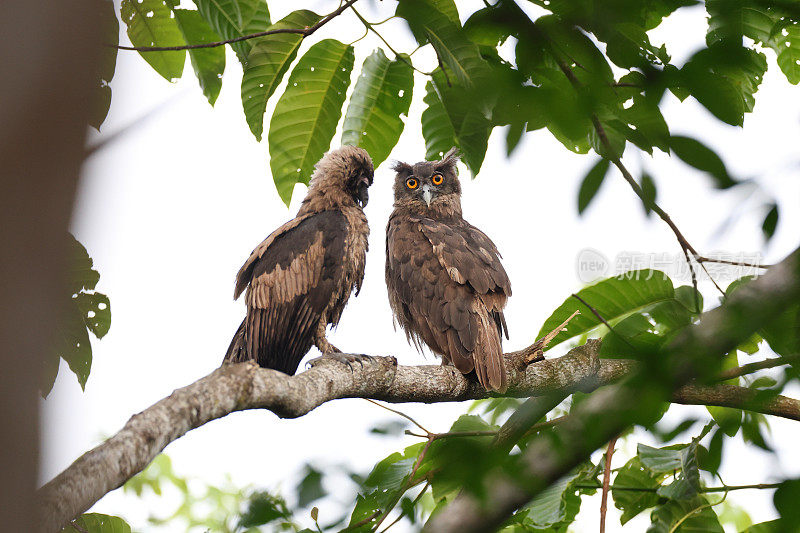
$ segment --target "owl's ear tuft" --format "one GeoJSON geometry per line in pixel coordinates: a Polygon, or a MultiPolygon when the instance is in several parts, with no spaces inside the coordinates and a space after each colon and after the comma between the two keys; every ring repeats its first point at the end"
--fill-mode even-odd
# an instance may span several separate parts
{"type": "Polygon", "coordinates": [[[391,167],[395,172],[399,173],[403,173],[412,174],[413,170],[412,166],[404,162],[399,161],[395,161],[391,167]]]}
{"type": "Polygon", "coordinates": [[[434,165],[437,170],[443,170],[449,167],[456,175],[457,173],[456,165],[460,159],[461,155],[457,147],[452,147],[442,158],[442,159],[434,165]]]}

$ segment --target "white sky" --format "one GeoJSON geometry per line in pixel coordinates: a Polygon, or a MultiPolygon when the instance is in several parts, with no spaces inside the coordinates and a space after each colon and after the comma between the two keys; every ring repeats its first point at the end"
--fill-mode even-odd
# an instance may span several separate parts
{"type": "MultiPolygon", "coordinates": [[[[85,393],[64,364],[50,397],[44,402],[42,482],[50,479],[105,436],[115,433],[132,415],[217,367],[244,312],[244,303],[232,301],[234,275],[255,245],[294,213],[306,187],[298,186],[289,211],[279,200],[269,172],[267,143],[256,143],[245,122],[240,99],[241,68],[230,50],[222,91],[215,108],[208,106],[187,61],[184,78],[173,86],[162,79],[134,52],[119,52],[112,105],[102,133],[91,138],[99,142],[157,108],[149,118],[86,160],[72,230],[90,253],[101,276],[98,288],[112,299],[112,327],[106,339],[93,342],[94,362],[85,393]]],[[[527,134],[512,158],[506,159],[504,129],[493,133],[483,169],[474,182],[462,166],[464,216],[491,236],[503,254],[514,289],[506,314],[511,333],[509,350],[530,344],[545,318],[580,284],[575,271],[576,256],[588,246],[611,258],[623,251],[680,254],[673,235],[659,219],[645,219],[640,203],[617,173],[612,171],[584,218],[576,216],[579,182],[596,157],[570,154],[546,130],[527,134]]],[[[774,240],[764,249],[759,229],[766,197],[743,187],[722,193],[710,189],[710,180],[674,158],[639,156],[630,148],[625,162],[634,170],[646,165],[659,186],[659,202],[700,251],[764,252],[767,261],[777,261],[798,245],[800,102],[797,87],[789,86],[768,51],[770,68],[757,95],[755,113],[746,116],[744,130],[721,124],[691,99],[681,104],[668,93],[663,110],[673,133],[695,136],[719,151],[734,176],[754,178],[781,203],[781,222],[774,240]],[[729,212],[742,202],[741,217],[720,234],[729,212]]],[[[269,412],[236,413],[198,429],[166,448],[179,474],[218,484],[229,474],[235,484],[282,490],[291,500],[299,468],[310,461],[321,467],[343,463],[366,472],[377,460],[415,441],[410,436],[399,440],[369,436],[368,428],[393,416],[362,400],[342,400],[326,404],[299,420],[280,420],[269,412]]],[[[366,210],[372,229],[365,281],[360,297],[352,299],[330,341],[346,351],[397,356],[401,364],[432,364],[434,359],[416,353],[393,327],[384,284],[384,228],[391,209],[392,173],[384,163],[377,171],[366,210]]],[[[768,456],[736,439],[729,444],[722,474],[727,484],[767,482],[800,473],[796,446],[800,433],[796,423],[771,420],[777,456],[768,456]]],[[[677,65],[702,45],[706,25],[702,10],[688,8],[651,33],[654,41],[665,41],[677,65]]],[[[148,531],[147,512],[166,514],[172,501],[150,497],[144,503],[115,491],[92,509],[127,517],[135,529],[148,531]]],[[[424,158],[424,144],[419,125],[425,83],[418,75],[412,107],[403,136],[390,157],[413,162],[424,158]]],[[[399,407],[435,430],[443,431],[468,405],[411,405],[399,407]]],[[[769,491],[732,492],[728,500],[743,504],[756,522],[774,517],[769,491]]],[[[351,42],[364,32],[353,15],[345,14],[312,37],[311,42],[328,36],[351,42]]],[[[398,50],[411,51],[414,45],[400,20],[379,27],[398,50]]],[[[575,531],[596,530],[598,499],[586,500],[575,531]]],[[[359,7],[369,20],[382,20],[394,5],[365,3],[359,7]]],[[[372,35],[357,45],[356,68],[379,43],[372,35]]],[[[270,2],[273,21],[280,19],[296,4],[270,2]]],[[[321,506],[321,524],[335,518],[336,503],[321,506]]],[[[323,14],[333,9],[331,2],[310,1],[307,6],[323,14]]],[[[481,6],[482,2],[459,2],[462,17],[481,6]]],[[[642,530],[650,520],[646,511],[627,530],[642,530]]],[[[702,409],[672,407],[671,418],[693,411],[704,417],[702,409]]],[[[432,66],[424,50],[413,57],[422,69],[432,66]]],[[[615,455],[614,466],[622,465],[636,447],[615,455]]],[[[612,508],[609,531],[619,527],[612,508]]],[[[329,487],[334,492],[348,486],[333,481],[329,487]]],[[[704,282],[708,302],[716,299],[704,282]]]]}

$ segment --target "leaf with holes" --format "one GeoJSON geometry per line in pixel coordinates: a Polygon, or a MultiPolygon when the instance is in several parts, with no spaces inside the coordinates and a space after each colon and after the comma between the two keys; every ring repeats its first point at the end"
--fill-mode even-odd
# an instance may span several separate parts
{"type": "Polygon", "coordinates": [[[131,528],[129,524],[119,517],[96,513],[87,513],[81,515],[61,531],[64,533],[131,533],[131,528]]]}
{"type": "MultiPolygon", "coordinates": [[[[676,292],[670,279],[662,272],[654,270],[640,270],[628,272],[618,277],[609,278],[578,291],[577,295],[586,302],[607,321],[614,321],[660,302],[674,300],[676,292]]],[[[576,310],[580,310],[581,314],[573,318],[563,331],[557,334],[547,347],[549,348],[574,337],[586,333],[602,323],[593,312],[577,299],[570,296],[551,315],[542,326],[537,338],[543,337],[567,319],[576,310]]]]}
{"type": "Polygon", "coordinates": [[[432,82],[428,81],[426,85],[426,92],[423,102],[427,106],[423,112],[421,119],[422,131],[426,147],[426,159],[431,160],[438,159],[451,148],[458,144],[455,134],[455,129],[447,114],[446,110],[432,82]]]}
{"type": "MultiPolygon", "coordinates": [[[[251,131],[259,142],[262,138],[264,115],[267,102],[277,88],[295,57],[303,39],[300,34],[283,33],[264,36],[257,39],[249,53],[244,68],[241,90],[242,102],[246,119],[251,131]]],[[[273,25],[269,29],[300,28],[310,26],[318,22],[322,17],[308,10],[299,10],[291,13],[273,25]]]]}
{"type": "Polygon", "coordinates": [[[354,52],[352,47],[332,39],[327,39],[314,44],[299,61],[290,76],[286,90],[278,101],[270,123],[269,136],[270,164],[275,184],[281,198],[288,206],[296,183],[308,183],[315,164],[329,148],[340,117],[354,62],[354,52]]]}
{"type": "MultiPolygon", "coordinates": [[[[225,49],[221,47],[217,47],[189,50],[190,60],[204,94],[213,107],[221,88],[222,77],[225,67],[225,49]]],[[[219,37],[208,25],[198,12],[193,10],[174,9],[175,18],[187,44],[194,45],[220,41],[219,37]]]]}
{"type": "Polygon", "coordinates": [[[778,55],[777,60],[779,66],[790,83],[795,84],[800,83],[800,24],[791,24],[777,32],[781,35],[775,37],[775,42],[773,46],[778,55]],[[785,31],[786,35],[782,35],[785,31]]]}
{"type": "Polygon", "coordinates": [[[406,56],[390,62],[382,50],[378,49],[365,60],[359,77],[350,100],[345,117],[342,136],[342,144],[362,147],[369,153],[376,168],[386,159],[399,139],[404,127],[404,123],[401,114],[407,116],[411,101],[413,85],[413,71],[406,56]]]}
{"type": "MultiPolygon", "coordinates": [[[[157,47],[184,46],[186,42],[169,8],[160,0],[123,0],[121,6],[121,18],[126,23],[128,36],[135,47],[157,47]]],[[[185,49],[176,51],[152,52],[138,52],[165,80],[172,81],[181,77],[185,61],[185,49]]]]}
{"type": "MultiPolygon", "coordinates": [[[[198,10],[209,25],[225,40],[229,40],[264,31],[270,26],[269,14],[265,0],[196,0],[198,10]]],[[[253,44],[253,39],[231,43],[231,48],[235,51],[240,61],[245,64],[253,44]]]]}

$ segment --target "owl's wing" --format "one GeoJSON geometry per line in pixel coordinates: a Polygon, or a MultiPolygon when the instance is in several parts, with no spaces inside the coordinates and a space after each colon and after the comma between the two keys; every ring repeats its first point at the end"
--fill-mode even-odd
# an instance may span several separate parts
{"type": "Polygon", "coordinates": [[[237,276],[236,297],[246,288],[247,316],[245,320],[244,339],[246,352],[262,366],[292,374],[313,343],[315,330],[343,278],[343,260],[347,235],[347,220],[342,212],[329,210],[292,220],[280,227],[255,249],[237,276]]]}
{"type": "Polygon", "coordinates": [[[506,385],[500,335],[505,323],[501,313],[511,288],[495,247],[485,235],[471,227],[461,228],[424,218],[411,220],[393,226],[391,220],[387,237],[387,277],[393,309],[406,330],[410,329],[436,352],[441,354],[464,374],[475,369],[481,382],[488,388],[503,389],[506,385]]]}
{"type": "Polygon", "coordinates": [[[463,220],[459,224],[449,225],[430,219],[421,219],[420,229],[430,242],[437,258],[452,280],[460,284],[469,284],[478,294],[485,295],[492,293],[508,298],[511,294],[510,281],[500,259],[500,255],[495,245],[482,231],[463,220]]]}

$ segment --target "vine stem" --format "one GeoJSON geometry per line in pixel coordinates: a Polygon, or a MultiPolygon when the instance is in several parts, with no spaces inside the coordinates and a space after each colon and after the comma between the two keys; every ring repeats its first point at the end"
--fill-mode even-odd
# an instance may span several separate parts
{"type": "Polygon", "coordinates": [[[301,34],[303,38],[308,37],[331,20],[353,5],[358,0],[349,0],[342,4],[334,11],[330,13],[317,23],[311,26],[303,28],[283,28],[268,30],[234,38],[220,41],[191,45],[156,47],[141,47],[117,45],[107,45],[122,50],[144,52],[155,52],[187,50],[209,48],[213,48],[264,36],[278,34],[301,34]]]}
{"type": "Polygon", "coordinates": [[[618,436],[614,436],[609,442],[605,455],[605,461],[603,478],[602,491],[600,510],[600,518],[599,533],[605,533],[607,503],[609,491],[611,468],[611,461],[615,450],[615,446],[618,436]]]}

